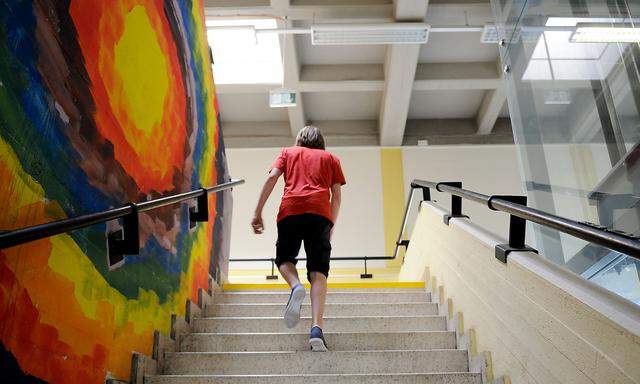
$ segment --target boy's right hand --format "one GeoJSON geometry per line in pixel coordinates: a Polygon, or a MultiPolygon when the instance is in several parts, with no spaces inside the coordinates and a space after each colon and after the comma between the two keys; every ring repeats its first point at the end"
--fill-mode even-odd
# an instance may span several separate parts
{"type": "Polygon", "coordinates": [[[255,215],[251,223],[253,230],[255,234],[260,234],[264,231],[264,226],[263,221],[261,215],[257,215],[256,217],[255,215]]]}

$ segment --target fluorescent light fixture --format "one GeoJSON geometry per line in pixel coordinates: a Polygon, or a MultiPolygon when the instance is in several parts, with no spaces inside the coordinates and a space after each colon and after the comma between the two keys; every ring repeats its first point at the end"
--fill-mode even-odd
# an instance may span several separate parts
{"type": "Polygon", "coordinates": [[[640,28],[628,27],[593,26],[578,26],[575,31],[570,37],[570,41],[574,43],[636,43],[640,42],[640,28]]]}
{"type": "Polygon", "coordinates": [[[422,23],[386,23],[384,24],[331,24],[315,25],[311,26],[311,36],[313,45],[360,45],[383,44],[424,44],[428,41],[429,29],[429,25],[422,23]]]}

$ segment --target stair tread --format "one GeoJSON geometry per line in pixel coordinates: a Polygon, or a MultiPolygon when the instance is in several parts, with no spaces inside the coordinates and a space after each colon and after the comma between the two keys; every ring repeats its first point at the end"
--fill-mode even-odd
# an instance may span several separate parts
{"type": "Polygon", "coordinates": [[[285,384],[388,384],[392,383],[399,384],[482,384],[481,374],[475,373],[453,372],[451,373],[428,373],[406,374],[386,374],[382,373],[369,375],[361,374],[321,374],[315,375],[311,374],[305,375],[177,375],[155,376],[145,376],[145,384],[266,384],[274,384],[278,383],[285,384]]]}
{"type": "Polygon", "coordinates": [[[172,374],[190,373],[209,374],[247,374],[251,375],[270,374],[285,374],[298,373],[317,374],[330,373],[334,374],[349,373],[390,373],[453,372],[468,371],[468,351],[458,349],[434,349],[428,350],[408,349],[406,350],[381,350],[335,351],[320,353],[308,351],[279,351],[241,352],[173,352],[165,354],[165,372],[172,374]]]}
{"type": "MultiPolygon", "coordinates": [[[[420,293],[429,294],[426,290],[422,289],[418,289],[405,291],[400,290],[396,291],[396,290],[386,292],[376,291],[366,290],[368,289],[348,290],[343,289],[341,290],[331,290],[331,289],[327,291],[327,296],[331,295],[352,294],[369,294],[373,295],[386,294],[399,294],[397,295],[408,293],[414,294],[415,293],[420,293]]],[[[219,295],[288,295],[290,291],[286,290],[280,291],[224,291],[219,293],[219,295]]]]}
{"type": "Polygon", "coordinates": [[[218,377],[222,378],[231,377],[323,377],[346,376],[368,377],[373,376],[424,376],[447,375],[459,375],[480,376],[480,373],[466,372],[443,372],[441,373],[426,372],[422,373],[378,373],[374,374],[358,373],[330,374],[257,374],[253,375],[231,374],[233,375],[225,374],[172,374],[152,375],[148,375],[145,377],[159,377],[157,376],[166,377],[218,377]]]}
{"type": "MultiPolygon", "coordinates": [[[[305,351],[309,349],[309,331],[290,331],[262,332],[204,332],[185,335],[180,341],[180,351],[285,351],[294,350],[305,351]]],[[[364,350],[439,349],[455,349],[457,344],[455,332],[451,331],[383,332],[324,332],[325,337],[333,351],[364,350]]]]}
{"type": "MultiPolygon", "coordinates": [[[[428,306],[434,305],[437,303],[430,302],[424,301],[426,302],[396,302],[392,303],[380,302],[369,302],[361,303],[363,302],[343,303],[326,303],[325,306],[379,306],[402,305],[415,305],[419,306],[423,305],[428,306]]],[[[272,303],[220,303],[210,304],[210,306],[254,306],[258,307],[263,306],[274,306],[283,307],[283,303],[276,302],[272,303]]],[[[311,304],[306,302],[301,305],[306,306],[311,306],[311,304]]]]}
{"type": "MultiPolygon", "coordinates": [[[[319,355],[318,353],[309,351],[298,351],[293,350],[289,351],[241,351],[237,352],[217,351],[191,352],[187,351],[183,352],[165,352],[166,356],[179,355],[231,355],[235,354],[242,355],[272,355],[277,354],[288,355],[311,354],[315,356],[319,355]]],[[[447,352],[456,351],[462,353],[467,351],[463,349],[400,349],[396,350],[366,350],[330,351],[322,353],[323,356],[334,354],[381,354],[401,353],[438,352],[447,352]]]]}
{"type": "MultiPolygon", "coordinates": [[[[353,316],[324,316],[323,319],[372,319],[402,319],[431,318],[443,318],[446,316],[440,315],[367,315],[361,316],[355,315],[353,316]]],[[[197,320],[201,319],[214,320],[221,320],[242,319],[265,320],[279,319],[282,320],[282,316],[208,316],[194,318],[197,320]]],[[[301,316],[300,320],[310,320],[311,316],[301,316]]]]}
{"type": "MultiPolygon", "coordinates": [[[[231,335],[244,335],[248,336],[259,335],[272,335],[276,336],[289,335],[308,335],[308,332],[300,332],[293,331],[289,332],[195,332],[185,335],[186,336],[195,335],[193,336],[212,335],[228,336],[231,335]]],[[[440,331],[393,331],[375,332],[373,333],[365,331],[354,332],[346,331],[336,331],[338,332],[328,331],[322,333],[325,335],[338,335],[361,334],[365,335],[369,334],[378,335],[386,335],[391,334],[395,335],[402,334],[423,334],[446,333],[455,334],[455,331],[447,331],[444,330],[440,331]]]]}

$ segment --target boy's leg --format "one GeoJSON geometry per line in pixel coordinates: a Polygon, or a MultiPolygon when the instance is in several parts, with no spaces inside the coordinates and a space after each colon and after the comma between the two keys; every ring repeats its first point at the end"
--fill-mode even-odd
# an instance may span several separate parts
{"type": "Polygon", "coordinates": [[[278,239],[276,245],[276,264],[280,272],[291,288],[291,292],[283,314],[286,326],[289,328],[295,327],[299,323],[302,301],[304,300],[305,292],[304,286],[300,283],[297,270],[295,265],[297,261],[296,258],[302,241],[302,237],[298,229],[300,218],[295,216],[290,216],[278,222],[278,239]]]}
{"type": "Polygon", "coordinates": [[[310,215],[308,216],[310,230],[305,233],[304,241],[305,249],[307,256],[307,277],[311,284],[311,298],[313,322],[309,341],[312,351],[321,352],[327,351],[327,345],[324,339],[322,330],[323,324],[323,319],[327,290],[327,277],[329,272],[331,247],[330,240],[330,234],[332,223],[327,219],[318,215],[310,215]]]}
{"type": "Polygon", "coordinates": [[[311,294],[312,316],[312,326],[317,326],[323,329],[323,318],[327,289],[327,277],[321,273],[317,272],[313,272],[310,274],[311,280],[311,294]]]}
{"type": "Polygon", "coordinates": [[[301,284],[296,266],[290,262],[283,262],[278,268],[281,274],[291,288],[301,284]]]}

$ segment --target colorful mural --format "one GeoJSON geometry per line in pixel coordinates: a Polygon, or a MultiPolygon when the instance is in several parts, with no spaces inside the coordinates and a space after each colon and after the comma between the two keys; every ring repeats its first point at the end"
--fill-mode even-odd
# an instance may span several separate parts
{"type": "MultiPolygon", "coordinates": [[[[222,182],[228,178],[218,116],[201,0],[9,0],[0,2],[0,156],[0,231],[102,210],[163,195],[181,192],[222,182]]],[[[225,198],[210,195],[210,221],[189,229],[187,205],[170,207],[140,214],[141,254],[127,257],[122,268],[108,270],[105,234],[118,225],[112,222],[0,251],[0,382],[103,383],[106,377],[128,380],[132,351],[151,354],[153,330],[169,334],[171,313],[184,314],[186,299],[197,300],[198,288],[208,288],[208,276],[225,264],[225,198]]]]}

